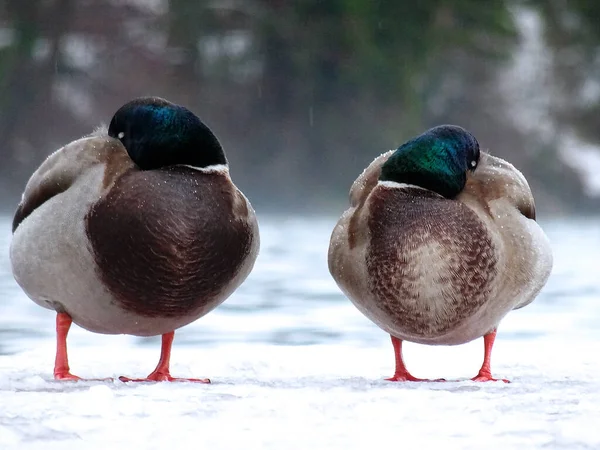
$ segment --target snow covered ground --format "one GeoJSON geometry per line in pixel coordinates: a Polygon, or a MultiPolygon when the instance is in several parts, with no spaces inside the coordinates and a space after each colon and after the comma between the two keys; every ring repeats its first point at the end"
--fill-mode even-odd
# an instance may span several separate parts
{"type": "MultiPolygon", "coordinates": [[[[400,384],[382,381],[393,373],[393,355],[389,338],[357,312],[336,287],[326,270],[326,245],[335,219],[270,219],[261,220],[263,250],[252,275],[240,290],[216,311],[176,333],[172,362],[173,376],[210,377],[212,385],[182,383],[126,384],[119,382],[54,382],[51,375],[54,355],[53,314],[31,303],[12,281],[6,256],[0,256],[0,450],[9,449],[281,449],[362,449],[371,447],[422,449],[600,449],[600,282],[598,275],[600,228],[595,221],[553,221],[545,224],[555,250],[555,270],[541,296],[531,306],[509,314],[499,330],[492,364],[495,375],[511,379],[513,383],[474,383],[465,379],[475,375],[482,361],[482,339],[457,347],[430,347],[406,344],[405,358],[415,376],[448,378],[457,382],[400,384]]],[[[69,338],[71,370],[82,377],[144,376],[154,368],[159,354],[159,339],[96,335],[74,327],[69,338]]],[[[0,255],[5,255],[10,236],[0,234],[0,255]]]]}
{"type": "MultiPolygon", "coordinates": [[[[103,448],[317,449],[365,449],[376,445],[385,448],[503,449],[512,448],[600,448],[600,344],[544,340],[527,343],[499,341],[495,356],[497,374],[512,378],[512,384],[496,383],[481,384],[468,381],[424,384],[393,384],[381,380],[393,370],[391,349],[386,345],[373,348],[334,345],[286,346],[230,344],[207,349],[176,349],[173,372],[181,376],[211,376],[213,385],[167,384],[130,385],[117,382],[62,383],[51,381],[52,345],[0,360],[0,401],[0,448],[38,449],[103,448]]],[[[158,350],[98,346],[73,349],[73,366],[80,375],[99,376],[126,374],[143,375],[153,369],[158,350]]],[[[410,346],[406,358],[417,376],[475,376],[481,357],[477,349],[435,349],[410,346]]]]}

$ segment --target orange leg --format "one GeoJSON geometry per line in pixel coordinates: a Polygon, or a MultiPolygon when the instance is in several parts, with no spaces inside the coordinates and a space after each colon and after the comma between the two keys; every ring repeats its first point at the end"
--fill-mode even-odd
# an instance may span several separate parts
{"type": "Polygon", "coordinates": [[[393,346],[395,355],[395,361],[396,367],[394,376],[385,380],[390,381],[446,381],[443,379],[432,380],[416,378],[409,373],[404,363],[402,353],[402,340],[399,339],[393,336],[391,336],[393,346]]]}
{"type": "Polygon", "coordinates": [[[72,323],[72,318],[66,313],[57,313],[56,321],[57,343],[57,348],[55,361],[54,374],[55,380],[86,381],[112,381],[112,378],[94,379],[83,379],[70,373],[66,341],[68,333],[72,323]]]}
{"type": "Polygon", "coordinates": [[[477,376],[471,379],[474,381],[482,382],[491,381],[502,381],[508,384],[510,381],[506,379],[496,379],[492,377],[491,372],[491,356],[492,350],[496,335],[496,330],[493,330],[492,332],[485,335],[484,338],[484,360],[481,368],[477,376]]]}
{"type": "Polygon", "coordinates": [[[175,378],[170,375],[170,357],[173,339],[174,339],[174,331],[162,335],[162,342],[160,359],[156,368],[147,378],[135,379],[122,376],[118,379],[124,382],[136,382],[159,381],[186,381],[202,383],[210,383],[210,379],[197,379],[175,378]]]}
{"type": "Polygon", "coordinates": [[[57,346],[54,371],[54,378],[57,380],[81,380],[81,378],[71,374],[68,362],[67,346],[66,341],[69,330],[72,323],[71,317],[66,313],[58,313],[56,317],[57,346]]]}

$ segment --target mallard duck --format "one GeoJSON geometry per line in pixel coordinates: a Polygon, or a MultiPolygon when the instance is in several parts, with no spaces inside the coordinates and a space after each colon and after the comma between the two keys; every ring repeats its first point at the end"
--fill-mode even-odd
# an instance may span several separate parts
{"type": "Polygon", "coordinates": [[[497,381],[491,375],[491,353],[498,325],[508,312],[525,306],[532,302],[548,279],[553,262],[549,241],[535,220],[534,200],[526,179],[514,166],[502,159],[480,151],[478,141],[469,131],[457,126],[443,125],[431,129],[375,159],[355,181],[350,190],[350,207],[339,220],[332,233],[328,256],[329,271],[343,292],[363,314],[391,336],[395,353],[396,369],[391,381],[423,381],[410,374],[402,359],[402,341],[433,345],[459,345],[484,336],[484,361],[474,381],[497,381]]]}
{"type": "MultiPolygon", "coordinates": [[[[61,380],[80,380],[69,369],[66,340],[72,322],[92,332],[141,336],[162,336],[161,356],[156,369],[146,378],[119,377],[123,381],[176,381],[169,369],[174,330],[189,324],[214,309],[235,291],[251,272],[259,250],[259,232],[254,210],[247,199],[231,180],[225,154],[215,135],[196,115],[186,108],[157,97],[142,97],[128,102],[115,113],[108,128],[102,127],[87,136],[70,143],[49,156],[30,177],[14,217],[10,257],[14,278],[28,296],[40,306],[56,311],[57,349],[53,378],[61,380]]],[[[206,379],[185,379],[189,381],[210,382],[206,379]]]]}

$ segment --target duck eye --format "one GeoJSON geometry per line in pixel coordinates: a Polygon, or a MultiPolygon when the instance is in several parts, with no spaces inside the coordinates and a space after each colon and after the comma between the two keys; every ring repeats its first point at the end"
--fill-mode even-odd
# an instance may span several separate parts
{"type": "Polygon", "coordinates": [[[478,163],[474,160],[470,162],[471,167],[472,167],[474,168],[477,164],[478,163]]]}
{"type": "Polygon", "coordinates": [[[124,137],[125,133],[123,132],[119,132],[117,136],[118,136],[119,139],[122,139],[124,137]]]}

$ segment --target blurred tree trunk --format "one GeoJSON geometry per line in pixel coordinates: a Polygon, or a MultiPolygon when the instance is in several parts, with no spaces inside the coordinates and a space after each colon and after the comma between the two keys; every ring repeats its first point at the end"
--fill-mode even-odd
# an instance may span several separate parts
{"type": "Polygon", "coordinates": [[[52,135],[54,126],[46,119],[55,117],[51,112],[54,106],[52,92],[57,68],[60,64],[60,55],[61,41],[67,31],[72,11],[73,0],[56,0],[50,4],[36,0],[9,0],[8,9],[13,18],[14,30],[14,41],[9,49],[9,54],[3,65],[4,78],[0,87],[0,135],[9,154],[5,156],[6,164],[0,165],[0,189],[4,195],[10,194],[12,189],[20,190],[24,187],[18,181],[27,177],[32,162],[39,163],[48,151],[44,144],[45,138],[52,135]],[[41,45],[48,47],[47,55],[35,55],[41,45]]]}
{"type": "Polygon", "coordinates": [[[260,120],[260,126],[251,126],[252,135],[248,146],[261,148],[261,153],[253,158],[253,165],[256,170],[263,173],[259,176],[267,181],[258,192],[259,196],[267,196],[275,185],[286,197],[297,189],[297,179],[290,177],[283,167],[287,166],[298,174],[301,170],[299,166],[301,144],[298,140],[298,130],[294,111],[297,106],[297,80],[299,75],[292,59],[294,54],[293,44],[300,45],[289,40],[295,36],[295,7],[285,0],[261,0],[262,15],[258,29],[258,44],[261,50],[262,68],[258,86],[259,95],[254,99],[251,118],[260,120]]]}
{"type": "Polygon", "coordinates": [[[169,81],[172,85],[177,87],[176,100],[191,106],[197,103],[203,89],[201,66],[198,47],[202,33],[206,30],[208,1],[200,0],[192,2],[188,0],[169,0],[167,48],[167,57],[170,62],[168,73],[169,81]]]}
{"type": "Polygon", "coordinates": [[[13,21],[14,39],[3,62],[3,76],[0,93],[0,135],[8,148],[13,148],[13,141],[15,137],[16,126],[29,108],[34,104],[36,85],[32,81],[32,77],[35,72],[35,67],[33,59],[33,50],[39,35],[38,23],[40,14],[40,0],[8,0],[8,12],[14,17],[13,21]]]}

